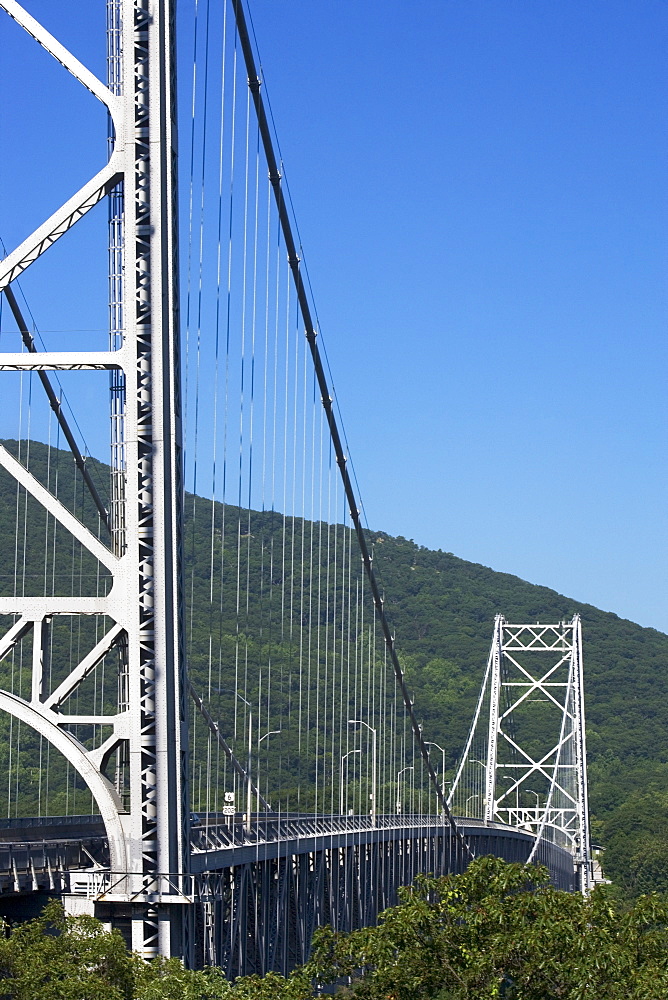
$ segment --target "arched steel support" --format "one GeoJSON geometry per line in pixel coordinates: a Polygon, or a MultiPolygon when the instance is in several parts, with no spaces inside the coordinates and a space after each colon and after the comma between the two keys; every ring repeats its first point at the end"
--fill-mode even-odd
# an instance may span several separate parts
{"type": "Polygon", "coordinates": [[[41,634],[33,644],[32,695],[29,704],[5,692],[1,706],[45,734],[81,774],[97,801],[110,834],[113,870],[133,876],[132,889],[114,891],[112,905],[131,909],[132,947],[146,958],[179,955],[189,962],[192,949],[181,885],[189,869],[188,745],[184,651],[182,549],[182,468],[178,297],[174,0],[110,0],[114,54],[106,86],[15,0],[0,0],[0,7],[108,109],[112,125],[108,163],[0,263],[0,290],[18,278],[109,193],[116,198],[117,218],[114,311],[109,351],[0,353],[0,371],[110,371],[116,381],[113,418],[123,440],[121,465],[115,469],[124,484],[110,510],[111,549],[104,545],[10,455],[0,449],[0,464],[112,574],[114,587],[106,597],[0,597],[0,614],[20,617],[0,641],[0,658],[32,628],[41,634]],[[67,715],[56,710],[106,655],[98,642],[55,691],[44,690],[41,662],[49,620],[56,615],[103,615],[110,619],[122,650],[116,713],[109,716],[67,715]],[[120,750],[129,811],[122,819],[102,771],[104,760],[118,745],[120,750]],[[63,727],[90,725],[113,726],[112,737],[90,754],[63,727]]]}
{"type": "Polygon", "coordinates": [[[57,714],[46,709],[42,710],[9,692],[0,689],[0,709],[27,724],[64,756],[85,782],[97,804],[104,822],[109,842],[111,869],[119,872],[127,870],[125,839],[121,817],[121,803],[114,787],[96,767],[85,748],[72,734],[59,727],[57,714]]]}

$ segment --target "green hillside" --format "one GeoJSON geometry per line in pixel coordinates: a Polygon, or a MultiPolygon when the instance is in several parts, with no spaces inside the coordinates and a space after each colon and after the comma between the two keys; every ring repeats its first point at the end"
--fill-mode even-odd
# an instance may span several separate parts
{"type": "MultiPolygon", "coordinates": [[[[668,887],[668,636],[579,603],[550,590],[439,551],[429,550],[405,539],[374,531],[368,533],[385,592],[386,607],[426,736],[447,748],[450,770],[461,750],[471,721],[489,648],[494,615],[501,612],[510,622],[555,622],[579,612],[583,621],[590,794],[594,839],[605,847],[605,868],[610,877],[630,891],[668,887]]],[[[191,674],[197,679],[204,667],[197,623],[205,621],[212,514],[210,501],[186,502],[186,550],[191,638],[191,674]]],[[[59,495],[92,527],[95,514],[77,482],[71,456],[33,443],[30,466],[36,476],[53,484],[57,476],[59,495]]],[[[0,593],[10,593],[14,575],[6,567],[16,548],[17,493],[13,482],[3,473],[0,477],[0,593]]],[[[21,531],[27,539],[24,580],[34,580],[39,594],[44,579],[45,517],[32,502],[20,509],[21,531]]],[[[106,584],[73,548],[50,546],[46,569],[56,593],[59,579],[70,580],[75,570],[98,592],[106,584]]],[[[279,530],[283,519],[277,514],[252,512],[253,524],[267,535],[279,530]]],[[[244,624],[248,644],[260,644],[251,604],[244,624]]],[[[104,490],[109,469],[92,460],[90,466],[104,490]]],[[[249,561],[259,559],[250,531],[247,544],[249,561]]],[[[213,521],[223,517],[223,508],[216,504],[213,521]]],[[[299,565],[292,566],[293,581],[299,579],[299,565]]],[[[236,508],[227,508],[228,518],[240,515],[236,508]]],[[[292,518],[293,532],[304,524],[292,518]]],[[[16,442],[4,443],[16,454],[16,442]]]]}

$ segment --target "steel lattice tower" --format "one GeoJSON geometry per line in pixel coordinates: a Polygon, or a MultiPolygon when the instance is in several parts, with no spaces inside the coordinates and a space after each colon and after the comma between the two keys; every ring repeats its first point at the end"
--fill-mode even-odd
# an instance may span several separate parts
{"type": "Polygon", "coordinates": [[[0,598],[0,614],[15,615],[15,624],[0,640],[2,656],[33,631],[32,688],[30,700],[0,691],[0,708],[32,727],[66,757],[89,787],[105,822],[110,848],[110,873],[98,884],[112,920],[115,914],[131,920],[133,948],[148,958],[157,954],[189,956],[192,945],[188,926],[191,900],[186,769],[187,742],[182,621],[182,475],[177,268],[174,6],[171,0],[109,0],[108,85],[100,81],[14,0],[0,0],[0,6],[107,108],[111,124],[109,163],[0,263],[0,282],[26,342],[27,329],[9,285],[107,195],[111,195],[111,341],[109,351],[55,352],[4,353],[0,358],[2,370],[108,370],[112,375],[112,461],[115,485],[110,512],[100,511],[110,531],[108,544],[101,541],[6,450],[0,447],[0,464],[112,574],[113,584],[106,597],[0,598]],[[42,695],[42,673],[50,624],[57,615],[94,615],[104,622],[104,635],[53,693],[42,695]],[[70,716],[59,709],[113,646],[121,649],[117,712],[111,716],[70,716]],[[111,726],[111,735],[99,749],[89,752],[67,728],[88,722],[111,726]],[[111,760],[116,760],[116,782],[105,774],[111,760]]]}
{"type": "Polygon", "coordinates": [[[588,807],[583,680],[582,634],[580,616],[557,624],[509,624],[502,615],[497,615],[485,676],[471,729],[448,799],[460,815],[473,816],[488,825],[498,823],[528,832],[535,838],[529,861],[543,861],[545,844],[551,843],[568,850],[573,855],[578,889],[587,894],[592,884],[588,807]]]}
{"type": "Polygon", "coordinates": [[[486,764],[485,820],[501,822],[536,832],[536,852],[541,839],[545,837],[572,850],[580,890],[587,894],[591,885],[590,845],[588,811],[583,680],[582,635],[580,616],[576,614],[572,621],[551,625],[511,625],[501,616],[497,616],[490,656],[491,665],[488,740],[486,764]],[[544,704],[556,723],[546,740],[539,741],[526,727],[530,703],[544,704]],[[529,806],[524,800],[525,793],[535,795],[535,801],[529,806]],[[540,783],[544,798],[541,806],[541,793],[529,787],[540,783]]]}

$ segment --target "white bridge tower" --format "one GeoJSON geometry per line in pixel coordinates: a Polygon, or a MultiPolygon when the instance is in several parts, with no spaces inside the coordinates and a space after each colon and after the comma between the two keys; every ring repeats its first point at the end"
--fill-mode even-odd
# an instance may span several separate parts
{"type": "Polygon", "coordinates": [[[455,804],[454,812],[524,829],[536,837],[530,860],[540,860],[540,845],[545,840],[569,849],[573,855],[579,889],[586,894],[592,885],[588,808],[583,679],[582,634],[580,616],[557,624],[510,624],[500,614],[495,618],[494,633],[484,681],[474,720],[448,801],[455,804]]]}
{"type": "MultiPolygon", "coordinates": [[[[28,351],[0,353],[0,371],[38,371],[49,396],[49,371],[110,371],[112,392],[112,502],[106,511],[87,476],[84,462],[74,445],[74,458],[94,496],[102,528],[98,536],[83,524],[5,448],[0,446],[0,465],[103,567],[111,581],[104,597],[0,597],[0,615],[13,616],[13,625],[0,636],[0,659],[25,641],[32,647],[31,694],[0,690],[0,708],[36,731],[67,759],[92,792],[107,829],[110,855],[110,872],[90,874],[90,896],[103,901],[110,915],[130,922],[133,948],[148,958],[157,954],[189,956],[191,947],[188,808],[186,774],[187,741],[182,616],[182,492],[177,264],[174,6],[171,0],[108,0],[108,81],[101,81],[14,0],[0,0],[3,10],[108,109],[111,151],[106,165],[0,262],[0,283],[28,351]],[[109,350],[61,352],[37,351],[11,285],[106,196],[110,205],[110,341],[109,350]],[[98,638],[63,679],[50,691],[44,670],[51,629],[59,616],[96,618],[98,638]],[[92,716],[73,714],[65,703],[112,650],[119,665],[116,710],[92,716]],[[108,727],[108,739],[92,751],[76,735],[85,724],[108,727]]],[[[66,438],[69,430],[53,390],[49,397],[66,438]]]]}

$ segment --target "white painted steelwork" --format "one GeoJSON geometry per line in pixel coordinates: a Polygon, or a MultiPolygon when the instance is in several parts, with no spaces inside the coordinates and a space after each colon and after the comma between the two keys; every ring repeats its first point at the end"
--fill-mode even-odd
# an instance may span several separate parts
{"type": "Polygon", "coordinates": [[[502,823],[532,834],[536,838],[530,860],[539,860],[546,841],[571,850],[574,861],[579,889],[586,894],[592,885],[588,808],[583,681],[582,630],[579,614],[570,621],[551,624],[512,625],[499,614],[495,619],[492,644],[476,712],[448,799],[455,812],[468,815],[469,809],[485,823],[502,823]]]}
{"type": "Polygon", "coordinates": [[[0,708],[32,727],[66,757],[95,796],[109,839],[111,872],[120,873],[112,899],[131,920],[133,948],[148,958],[157,954],[190,956],[189,908],[182,905],[190,862],[186,771],[187,735],[184,704],[181,541],[182,535],[182,470],[177,275],[173,0],[108,0],[109,86],[103,83],[14,0],[0,0],[3,9],[107,108],[110,120],[110,154],[105,166],[0,262],[0,290],[6,288],[108,194],[111,198],[110,227],[111,342],[109,351],[8,353],[0,357],[0,370],[109,370],[112,374],[113,471],[116,480],[109,517],[111,545],[103,543],[5,449],[0,447],[0,465],[112,575],[106,597],[0,597],[0,614],[18,616],[15,623],[0,640],[0,657],[6,656],[32,631],[32,683],[30,700],[0,691],[0,708]],[[96,615],[105,634],[53,691],[43,690],[43,665],[48,647],[49,626],[55,615],[96,615]],[[77,716],[62,706],[113,646],[121,651],[116,713],[77,716]],[[84,723],[110,726],[111,736],[96,750],[87,750],[71,730],[84,723]],[[113,754],[127,773],[130,794],[126,802],[104,771],[113,754]]]}
{"type": "Polygon", "coordinates": [[[587,893],[591,886],[591,867],[587,791],[581,619],[576,614],[571,622],[552,625],[513,625],[497,617],[493,646],[494,664],[500,665],[492,673],[487,763],[488,784],[484,815],[488,818],[535,833],[534,857],[542,837],[570,848],[574,858],[580,891],[587,893]],[[558,726],[547,741],[529,737],[519,721],[519,713],[531,702],[546,704],[558,726]],[[543,781],[543,802],[531,785],[543,781]],[[523,799],[528,791],[535,797],[533,807],[527,805],[523,799]]]}

